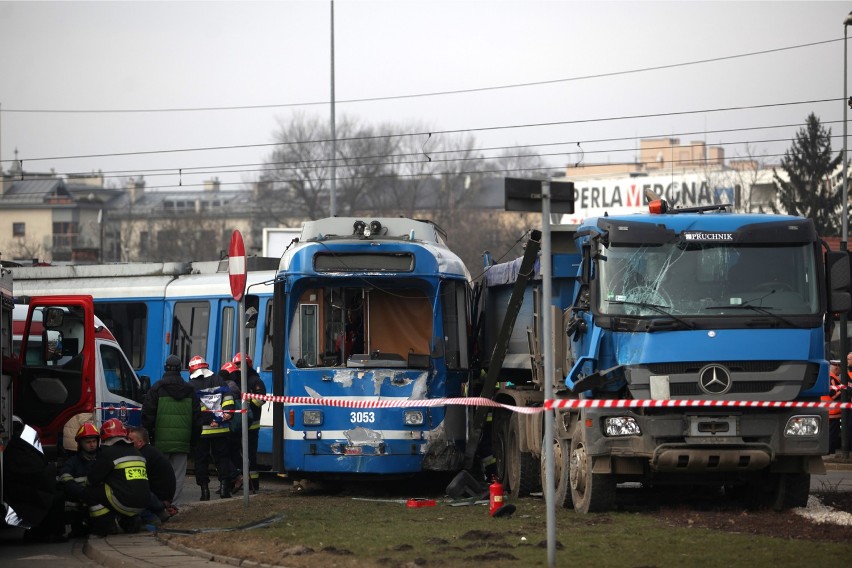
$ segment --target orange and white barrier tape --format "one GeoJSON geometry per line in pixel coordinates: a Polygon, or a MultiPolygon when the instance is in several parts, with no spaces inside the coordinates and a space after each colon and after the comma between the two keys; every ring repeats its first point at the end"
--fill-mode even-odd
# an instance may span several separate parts
{"type": "Polygon", "coordinates": [[[521,407],[503,404],[483,397],[441,398],[431,399],[359,400],[343,399],[327,397],[302,397],[267,395],[257,395],[246,393],[242,398],[294,405],[314,405],[351,408],[412,408],[437,407],[449,405],[482,406],[501,408],[524,414],[534,414],[551,409],[582,408],[649,408],[720,407],[777,409],[788,408],[809,408],[852,409],[852,402],[845,403],[841,402],[762,401],[714,400],[658,400],[636,399],[571,399],[545,400],[540,407],[521,407]]]}

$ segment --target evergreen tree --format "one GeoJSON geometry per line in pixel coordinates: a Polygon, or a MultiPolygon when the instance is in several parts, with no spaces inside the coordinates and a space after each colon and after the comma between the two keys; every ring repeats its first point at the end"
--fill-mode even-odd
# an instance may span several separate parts
{"type": "MultiPolygon", "coordinates": [[[[779,204],[789,214],[811,218],[814,222],[818,234],[824,236],[833,236],[839,233],[840,223],[838,211],[842,200],[841,186],[832,187],[831,176],[840,163],[843,156],[839,155],[832,159],[831,140],[831,130],[826,131],[817,117],[812,112],[807,118],[805,126],[797,132],[791,148],[787,150],[781,162],[781,166],[788,177],[789,181],[783,181],[775,170],[774,178],[779,204]]],[[[773,204],[772,208],[777,214],[778,208],[773,204]]]]}

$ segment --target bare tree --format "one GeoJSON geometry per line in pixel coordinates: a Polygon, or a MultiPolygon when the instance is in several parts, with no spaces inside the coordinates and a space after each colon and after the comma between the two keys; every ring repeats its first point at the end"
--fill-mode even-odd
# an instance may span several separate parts
{"type": "Polygon", "coordinates": [[[6,252],[7,260],[29,260],[33,259],[42,260],[46,255],[50,253],[50,250],[46,249],[33,237],[15,237],[5,242],[0,249],[6,252]]]}
{"type": "Polygon", "coordinates": [[[502,149],[499,155],[493,162],[494,166],[492,169],[498,170],[501,175],[512,177],[533,177],[541,175],[546,175],[549,170],[542,157],[537,153],[525,148],[511,149],[502,149]]]}

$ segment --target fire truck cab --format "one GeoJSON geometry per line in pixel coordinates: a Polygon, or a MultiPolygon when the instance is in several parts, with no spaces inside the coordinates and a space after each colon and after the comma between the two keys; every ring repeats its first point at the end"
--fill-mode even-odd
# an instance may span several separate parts
{"type": "Polygon", "coordinates": [[[13,319],[13,352],[20,364],[20,371],[14,379],[14,412],[22,421],[38,430],[47,457],[53,457],[62,441],[62,428],[69,419],[78,413],[93,413],[98,424],[112,417],[132,425],[140,425],[142,400],[150,385],[146,379],[138,377],[112,334],[95,314],[92,296],[33,297],[29,305],[15,305],[13,319]]]}

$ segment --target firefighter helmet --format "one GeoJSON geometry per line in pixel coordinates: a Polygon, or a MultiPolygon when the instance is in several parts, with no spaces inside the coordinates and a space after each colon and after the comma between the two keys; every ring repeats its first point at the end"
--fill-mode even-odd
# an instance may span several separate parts
{"type": "Polygon", "coordinates": [[[181,362],[180,358],[176,355],[172,354],[167,357],[164,368],[167,371],[181,371],[181,362]]]}
{"type": "MultiPolygon", "coordinates": [[[[235,355],[232,361],[232,363],[236,365],[240,365],[242,361],[243,357],[243,353],[241,352],[235,355]]],[[[253,366],[252,365],[252,360],[250,356],[246,354],[245,359],[249,367],[253,366]]]]}
{"type": "Polygon", "coordinates": [[[189,363],[189,370],[191,374],[200,369],[205,368],[209,368],[209,365],[203,357],[197,355],[192,357],[189,363]]]}
{"type": "Polygon", "coordinates": [[[99,439],[100,435],[98,428],[90,422],[84,422],[80,427],[77,432],[75,436],[75,441],[79,442],[81,439],[94,437],[99,439]]]}
{"type": "Polygon", "coordinates": [[[128,432],[124,424],[118,418],[111,418],[103,423],[101,430],[101,441],[104,442],[113,438],[120,437],[127,437],[128,432]]]}
{"type": "Polygon", "coordinates": [[[238,368],[233,362],[229,361],[222,365],[220,372],[222,372],[231,373],[237,370],[238,370],[238,368]]]}

